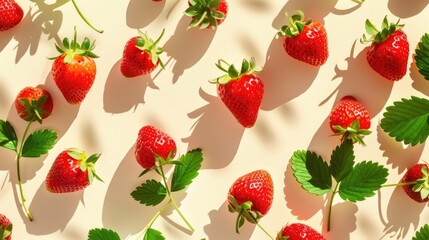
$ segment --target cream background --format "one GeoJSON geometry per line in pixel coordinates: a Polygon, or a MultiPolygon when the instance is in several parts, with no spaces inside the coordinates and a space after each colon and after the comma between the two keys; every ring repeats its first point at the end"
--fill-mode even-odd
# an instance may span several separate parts
{"type": "MultiPolygon", "coordinates": [[[[385,165],[389,170],[388,184],[397,182],[408,167],[421,160],[427,160],[428,149],[422,144],[412,147],[397,143],[379,128],[378,124],[386,107],[401,98],[408,98],[412,95],[426,97],[429,93],[429,84],[417,72],[412,56],[420,37],[429,30],[426,19],[429,13],[428,0],[368,0],[360,7],[347,0],[291,0],[287,1],[247,0],[229,1],[229,14],[217,31],[185,30],[190,19],[182,15],[187,6],[186,1],[164,0],[158,3],[147,0],[113,1],[77,1],[81,9],[92,23],[106,32],[99,34],[88,27],[79,17],[70,2],[50,0],[39,6],[29,1],[19,1],[25,12],[24,20],[14,29],[0,34],[0,118],[10,120],[20,137],[26,124],[17,116],[12,103],[16,95],[23,87],[44,84],[54,97],[54,114],[44,122],[43,127],[55,129],[60,136],[56,146],[46,155],[39,159],[22,159],[24,190],[35,221],[30,223],[23,214],[18,200],[14,156],[10,150],[0,149],[0,212],[8,216],[14,224],[13,240],[64,240],[85,239],[89,229],[99,227],[113,228],[124,238],[143,229],[159,207],[146,207],[133,200],[128,194],[145,180],[136,178],[142,170],[134,159],[133,150],[138,130],[145,124],[154,124],[174,138],[181,154],[196,147],[203,148],[205,157],[200,174],[186,192],[174,195],[181,209],[197,231],[190,235],[176,212],[170,210],[156,221],[153,227],[162,231],[168,239],[208,239],[213,240],[236,239],[269,239],[259,228],[246,223],[238,236],[234,230],[235,215],[229,213],[225,202],[228,189],[236,178],[256,169],[267,169],[274,180],[275,195],[271,211],[259,222],[273,235],[287,222],[303,222],[322,232],[327,239],[338,240],[411,239],[415,231],[429,220],[427,205],[414,203],[400,189],[388,188],[380,190],[375,196],[357,204],[345,203],[336,195],[331,232],[327,233],[323,224],[326,217],[325,198],[317,197],[303,191],[293,178],[288,159],[296,149],[314,150],[328,160],[332,150],[338,143],[338,139],[331,137],[326,118],[334,104],[344,95],[350,94],[361,100],[372,116],[372,135],[366,138],[367,147],[355,146],[356,161],[373,160],[385,165]],[[213,64],[220,58],[236,64],[252,56],[256,57],[257,65],[265,69],[260,75],[265,84],[265,94],[258,120],[252,129],[242,129],[216,95],[216,89],[207,81],[221,74],[213,64]],[[53,44],[64,37],[72,37],[75,24],[79,34],[79,43],[85,35],[96,41],[95,52],[101,57],[96,60],[98,71],[93,88],[80,106],[68,105],[53,82],[50,72],[52,62],[46,58],[57,55],[53,44]],[[364,46],[357,41],[364,31],[364,21],[368,18],[378,26],[386,14],[391,22],[401,18],[410,43],[409,69],[403,80],[393,83],[381,78],[368,67],[365,58],[364,46]],[[294,60],[285,54],[281,40],[274,38],[276,31],[284,22],[283,12],[301,9],[309,16],[324,23],[328,33],[330,57],[324,66],[316,68],[294,60]],[[67,147],[80,147],[89,153],[103,152],[96,170],[106,183],[96,182],[83,192],[60,195],[49,194],[44,188],[44,179],[55,157],[67,147]],[[119,70],[123,47],[128,39],[137,34],[137,27],[156,38],[164,27],[166,32],[161,42],[166,52],[162,57],[168,63],[165,71],[156,70],[149,76],[124,79],[119,70]]],[[[31,130],[42,128],[36,123],[31,130]]]]}

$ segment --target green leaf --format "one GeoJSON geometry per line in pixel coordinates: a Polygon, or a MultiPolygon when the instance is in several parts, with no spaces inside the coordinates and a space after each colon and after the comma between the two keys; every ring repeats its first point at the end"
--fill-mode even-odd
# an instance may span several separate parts
{"type": "Polygon", "coordinates": [[[418,68],[421,75],[423,75],[426,80],[429,80],[429,34],[425,33],[421,38],[421,40],[418,44],[418,46],[415,51],[416,55],[415,54],[416,65],[418,68]]]}
{"type": "Polygon", "coordinates": [[[428,120],[429,114],[429,100],[413,96],[409,99],[401,99],[401,101],[394,102],[392,106],[388,106],[381,120],[380,127],[392,137],[394,137],[398,142],[402,141],[406,144],[416,145],[425,141],[429,135],[429,124],[428,120]]]}
{"type": "MultiPolygon", "coordinates": [[[[319,163],[323,161],[321,157],[312,152],[303,150],[295,151],[291,159],[292,163],[292,169],[294,173],[293,174],[296,180],[301,184],[302,188],[310,193],[318,195],[322,195],[327,193],[332,189],[323,187],[315,186],[311,180],[313,177],[307,168],[307,161],[318,163],[322,166],[324,165],[319,163]]],[[[325,169],[320,171],[326,171],[326,167],[325,169]]],[[[325,186],[329,186],[328,182],[325,186]]],[[[329,168],[328,171],[329,173],[329,168]]]]}
{"type": "Polygon", "coordinates": [[[429,224],[426,224],[420,228],[416,233],[414,237],[413,236],[412,240],[425,240],[429,239],[429,224]]]}
{"type": "Polygon", "coordinates": [[[148,228],[144,236],[143,240],[164,240],[166,239],[162,234],[161,232],[152,228],[148,228]]]}
{"type": "Polygon", "coordinates": [[[120,236],[115,232],[109,229],[101,228],[94,228],[96,229],[91,229],[88,233],[88,239],[86,240],[120,240],[120,236]]]}
{"type": "Polygon", "coordinates": [[[344,200],[348,200],[352,202],[361,201],[368,197],[374,196],[376,191],[386,182],[388,174],[388,170],[384,167],[374,162],[367,161],[363,161],[355,166],[351,172],[340,184],[339,190],[339,194],[344,200]]]}
{"type": "Polygon", "coordinates": [[[354,164],[354,160],[355,158],[353,148],[353,144],[352,140],[348,139],[348,140],[344,141],[341,145],[336,147],[336,149],[332,152],[330,164],[330,170],[332,175],[337,182],[338,182],[342,181],[345,177],[349,175],[353,168],[354,164]]]}
{"type": "Polygon", "coordinates": [[[147,206],[154,206],[160,203],[165,199],[167,192],[166,188],[159,182],[155,180],[151,179],[153,180],[148,180],[144,183],[143,183],[132,192],[131,195],[135,200],[147,206]]]}
{"type": "Polygon", "coordinates": [[[312,178],[308,181],[314,186],[323,189],[329,189],[329,191],[332,187],[332,178],[330,172],[330,170],[328,164],[324,161],[323,161],[322,157],[318,156],[315,154],[307,153],[306,167],[308,171],[312,178]]]}
{"type": "Polygon", "coordinates": [[[24,157],[28,157],[32,158],[39,157],[44,154],[46,154],[49,150],[53,148],[58,137],[56,132],[52,130],[46,129],[42,129],[44,130],[38,130],[29,135],[24,144],[22,152],[22,156],[24,157]]]}
{"type": "Polygon", "coordinates": [[[192,150],[181,156],[179,160],[182,164],[176,164],[174,170],[171,186],[171,191],[176,192],[174,191],[179,191],[185,188],[192,183],[193,179],[198,176],[198,172],[201,167],[203,159],[202,149],[197,148],[197,149],[192,150]]]}
{"type": "Polygon", "coordinates": [[[14,129],[10,123],[8,121],[0,120],[0,146],[11,150],[16,152],[17,150],[17,144],[18,142],[15,130],[14,129]]]}

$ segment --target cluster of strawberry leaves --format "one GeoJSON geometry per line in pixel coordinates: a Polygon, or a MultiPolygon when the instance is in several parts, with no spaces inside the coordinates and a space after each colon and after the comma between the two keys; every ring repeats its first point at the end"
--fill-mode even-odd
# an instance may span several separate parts
{"type": "MultiPolygon", "coordinates": [[[[130,195],[138,202],[146,206],[156,206],[163,202],[168,196],[168,201],[164,204],[149,222],[147,226],[134,238],[129,237],[126,239],[162,240],[166,239],[161,232],[151,227],[157,218],[172,204],[180,216],[193,233],[194,229],[178,208],[177,204],[174,199],[172,193],[183,190],[189,186],[198,175],[203,162],[203,154],[201,149],[198,148],[187,152],[177,160],[173,160],[168,157],[164,160],[161,156],[156,156],[156,163],[155,167],[150,169],[155,171],[161,178],[161,181],[154,179],[148,179],[134,190],[130,195]],[[174,165],[173,173],[169,184],[163,167],[170,164],[174,165]]],[[[89,231],[88,236],[88,240],[120,240],[120,236],[113,230],[102,228],[94,228],[89,231]]],[[[143,176],[149,171],[145,170],[139,177],[143,176]]]]}

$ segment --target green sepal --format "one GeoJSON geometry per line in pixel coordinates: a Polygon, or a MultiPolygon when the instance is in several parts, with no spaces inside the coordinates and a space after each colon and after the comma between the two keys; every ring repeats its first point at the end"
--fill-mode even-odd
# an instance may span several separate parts
{"type": "Polygon", "coordinates": [[[10,223],[8,226],[4,226],[0,225],[0,239],[3,240],[4,240],[11,235],[13,228],[13,224],[10,223]]]}
{"type": "Polygon", "coordinates": [[[224,60],[222,59],[221,59],[215,64],[218,69],[225,73],[225,74],[215,79],[209,80],[210,83],[217,84],[226,84],[231,81],[238,79],[244,75],[248,75],[261,70],[256,70],[256,62],[254,57],[251,57],[250,61],[246,59],[243,59],[240,71],[232,64],[230,64],[224,60]],[[222,66],[225,65],[227,66],[222,66]]]}
{"type": "Polygon", "coordinates": [[[164,70],[165,66],[163,62],[159,57],[163,52],[163,48],[158,46],[158,44],[165,32],[165,29],[163,29],[160,35],[155,41],[151,38],[150,38],[147,33],[148,32],[144,33],[139,29],[138,30],[139,37],[135,39],[136,45],[136,47],[141,50],[146,52],[151,55],[151,59],[153,64],[155,65],[159,63],[164,70]]]}
{"type": "Polygon", "coordinates": [[[419,192],[422,199],[424,199],[428,198],[429,194],[429,181],[428,166],[426,165],[421,168],[422,176],[421,178],[416,180],[417,183],[413,186],[412,190],[415,192],[419,192]]]}
{"type": "Polygon", "coordinates": [[[246,220],[251,223],[256,224],[258,223],[259,219],[263,217],[264,215],[257,211],[252,210],[252,202],[249,201],[243,202],[240,206],[234,196],[230,195],[228,197],[229,205],[228,203],[228,208],[231,213],[237,212],[238,213],[236,221],[236,232],[239,233],[239,229],[244,225],[245,220],[246,220]]]}
{"type": "Polygon", "coordinates": [[[26,109],[19,113],[20,116],[25,115],[26,115],[24,119],[24,120],[29,121],[37,121],[42,124],[42,115],[47,114],[51,114],[40,107],[44,105],[48,98],[48,95],[44,95],[37,99],[32,98],[31,101],[26,98],[20,98],[18,99],[20,103],[20,104],[26,109]]]}
{"type": "Polygon", "coordinates": [[[359,119],[357,119],[351,123],[350,126],[345,129],[338,125],[332,127],[340,132],[335,133],[331,136],[341,136],[341,142],[343,142],[348,139],[352,139],[353,143],[358,143],[364,146],[366,146],[365,142],[363,141],[363,137],[368,135],[372,133],[373,132],[367,129],[361,129],[359,119]]]}
{"type": "Polygon", "coordinates": [[[94,178],[102,182],[104,182],[96,173],[95,167],[94,166],[97,161],[101,155],[102,154],[93,154],[88,157],[86,153],[82,150],[77,148],[69,148],[66,150],[68,155],[74,159],[79,161],[79,166],[81,171],[83,172],[87,171],[87,178],[90,184],[91,183],[93,182],[94,178]]]}
{"type": "Polygon", "coordinates": [[[283,37],[283,36],[290,37],[294,37],[300,34],[303,30],[305,26],[311,24],[313,19],[309,18],[306,21],[303,11],[299,10],[294,11],[298,14],[293,15],[290,17],[286,11],[285,15],[288,25],[285,25],[280,28],[277,34],[278,36],[283,37]]]}
{"type": "Polygon", "coordinates": [[[378,30],[376,26],[369,20],[367,19],[365,23],[365,28],[367,35],[368,33],[368,38],[364,33],[360,41],[362,44],[375,42],[376,43],[382,42],[393,33],[398,30],[402,29],[404,26],[404,24],[399,24],[400,19],[395,23],[389,23],[386,15],[382,23],[381,30],[378,30]]]}
{"type": "Polygon", "coordinates": [[[187,29],[198,27],[201,29],[205,29],[209,27],[216,29],[218,25],[217,20],[221,20],[225,18],[225,14],[217,10],[220,4],[220,0],[194,0],[189,2],[190,6],[185,10],[184,14],[187,16],[192,17],[192,19],[187,29]]]}
{"type": "Polygon", "coordinates": [[[416,55],[415,56],[415,63],[418,69],[420,74],[427,80],[429,80],[429,34],[425,33],[421,38],[420,43],[419,41],[418,46],[415,50],[416,55]]]}

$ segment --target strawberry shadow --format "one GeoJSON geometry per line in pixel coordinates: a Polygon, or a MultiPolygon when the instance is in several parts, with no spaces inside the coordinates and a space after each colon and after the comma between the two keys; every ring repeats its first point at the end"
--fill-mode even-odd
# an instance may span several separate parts
{"type": "Polygon", "coordinates": [[[161,2],[157,2],[150,0],[140,1],[142,0],[130,0],[127,8],[126,17],[126,23],[128,27],[137,29],[146,27],[148,25],[159,16],[163,9],[165,5],[166,0],[162,0],[161,2]],[[144,10],[144,14],[142,14],[143,12],[144,10]]]}
{"type": "Polygon", "coordinates": [[[347,202],[343,202],[341,203],[335,204],[332,208],[331,229],[328,233],[327,230],[326,224],[327,218],[327,214],[324,214],[323,221],[324,223],[322,233],[327,239],[333,239],[350,240],[350,234],[356,230],[356,215],[358,211],[358,207],[355,203],[347,202]]]}
{"type": "Polygon", "coordinates": [[[314,80],[317,76],[319,68],[299,61],[287,55],[283,47],[283,38],[276,39],[274,36],[267,52],[265,65],[259,75],[264,83],[264,89],[265,91],[261,106],[262,110],[270,111],[291,100],[297,97],[306,91],[311,85],[314,80]]]}
{"type": "Polygon", "coordinates": [[[429,1],[429,0],[421,0],[416,2],[412,4],[407,4],[409,3],[399,0],[389,0],[388,5],[388,7],[391,13],[400,18],[407,18],[412,17],[418,14],[423,11],[426,6],[428,5],[429,1]]]}
{"type": "Polygon", "coordinates": [[[204,231],[208,239],[213,240],[222,240],[226,239],[243,240],[250,240],[256,225],[251,223],[247,222],[240,228],[240,232],[238,235],[235,231],[235,224],[237,213],[230,213],[228,209],[228,203],[225,201],[217,210],[213,210],[208,213],[210,219],[210,223],[204,226],[204,231]],[[233,238],[230,237],[233,236],[233,238]]]}
{"type": "Polygon", "coordinates": [[[83,200],[84,191],[75,192],[71,193],[55,194],[48,192],[45,187],[44,181],[40,186],[30,204],[29,209],[34,217],[34,221],[30,223],[23,214],[21,214],[23,218],[25,218],[28,224],[26,224],[27,232],[34,235],[48,235],[59,230],[63,231],[73,216],[79,204],[79,202],[83,200]]]}
{"type": "Polygon", "coordinates": [[[202,163],[202,168],[217,169],[227,167],[236,155],[244,130],[244,129],[229,111],[220,99],[219,97],[208,94],[204,90],[200,88],[199,93],[201,97],[208,103],[192,112],[188,113],[189,119],[195,119],[195,123],[192,125],[190,136],[182,139],[182,141],[188,143],[188,150],[191,150],[200,147],[204,150],[204,155],[206,160],[202,163]]]}
{"type": "Polygon", "coordinates": [[[410,75],[409,73],[411,80],[412,78],[413,84],[412,82],[412,87],[416,90],[427,96],[429,96],[429,80],[426,80],[423,75],[421,75],[416,65],[415,56],[414,54],[412,58],[413,60],[409,69],[410,75]]]}
{"type": "Polygon", "coordinates": [[[179,78],[184,74],[184,71],[192,67],[203,57],[205,53],[208,49],[213,39],[216,32],[210,29],[206,29],[202,30],[194,28],[187,30],[191,18],[187,16],[183,15],[178,24],[174,33],[168,40],[164,45],[164,50],[169,57],[166,63],[166,67],[170,61],[174,60],[173,71],[173,83],[176,83],[179,78]],[[192,48],[189,47],[191,41],[192,48]]]}
{"type": "MultiPolygon", "coordinates": [[[[153,77],[150,75],[145,75],[132,78],[127,78],[123,76],[120,69],[122,58],[115,63],[110,71],[105,84],[103,99],[103,103],[105,112],[116,114],[121,113],[128,111],[132,109],[135,111],[139,104],[144,104],[145,100],[144,98],[147,87],[154,89],[160,89],[155,85],[154,81],[159,72],[153,77]]],[[[161,71],[158,67],[155,71],[161,71]]]]}
{"type": "Polygon", "coordinates": [[[246,8],[252,11],[253,12],[268,13],[270,14],[272,9],[275,7],[271,5],[269,1],[259,0],[238,0],[240,1],[236,1],[239,3],[240,7],[239,9],[246,9],[246,8]]]}

